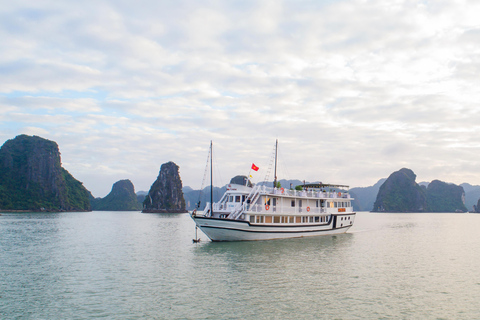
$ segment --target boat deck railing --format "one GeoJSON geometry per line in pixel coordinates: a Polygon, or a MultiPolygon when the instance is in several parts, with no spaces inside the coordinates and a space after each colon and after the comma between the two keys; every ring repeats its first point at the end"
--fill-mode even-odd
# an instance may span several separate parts
{"type": "Polygon", "coordinates": [[[351,195],[347,192],[343,191],[323,191],[314,189],[310,190],[294,190],[282,188],[274,188],[263,186],[259,186],[259,192],[264,193],[277,195],[282,196],[296,197],[315,198],[339,198],[350,199],[351,195]]]}

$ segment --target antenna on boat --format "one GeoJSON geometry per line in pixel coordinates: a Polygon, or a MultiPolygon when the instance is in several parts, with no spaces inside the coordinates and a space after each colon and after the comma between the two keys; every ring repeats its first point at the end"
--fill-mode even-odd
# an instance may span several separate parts
{"type": "Polygon", "coordinates": [[[273,188],[276,188],[277,184],[277,157],[278,143],[278,139],[276,139],[275,152],[275,158],[274,175],[274,179],[273,188]]]}
{"type": "Polygon", "coordinates": [[[210,149],[210,156],[211,154],[210,161],[210,181],[211,179],[210,188],[210,194],[211,192],[210,201],[210,216],[214,217],[213,216],[213,143],[211,140],[210,149]]]}

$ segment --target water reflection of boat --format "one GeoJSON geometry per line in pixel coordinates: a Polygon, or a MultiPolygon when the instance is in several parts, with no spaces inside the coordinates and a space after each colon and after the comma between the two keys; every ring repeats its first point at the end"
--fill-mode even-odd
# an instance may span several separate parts
{"type": "Polygon", "coordinates": [[[239,184],[238,180],[230,182],[225,193],[217,204],[210,201],[202,212],[192,211],[191,216],[197,226],[213,241],[269,240],[274,239],[304,237],[344,233],[353,225],[356,214],[353,210],[352,203],[353,199],[348,192],[348,186],[344,185],[319,183],[303,185],[301,190],[289,190],[277,186],[275,173],[274,187],[269,187],[262,185],[252,185],[245,176],[243,184],[239,184]]]}

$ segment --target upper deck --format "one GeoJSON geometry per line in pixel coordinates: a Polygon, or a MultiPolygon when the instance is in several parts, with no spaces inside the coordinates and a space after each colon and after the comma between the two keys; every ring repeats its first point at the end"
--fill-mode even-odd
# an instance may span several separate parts
{"type": "MultiPolygon", "coordinates": [[[[232,214],[231,217],[236,217],[244,213],[287,214],[325,214],[339,212],[352,212],[351,200],[354,200],[348,192],[348,186],[340,185],[313,184],[305,185],[303,190],[297,190],[281,188],[274,188],[263,185],[259,185],[252,187],[231,184],[227,186],[227,191],[219,202],[213,204],[213,211],[223,216],[232,214]]],[[[209,211],[206,207],[205,212],[209,211]]]]}

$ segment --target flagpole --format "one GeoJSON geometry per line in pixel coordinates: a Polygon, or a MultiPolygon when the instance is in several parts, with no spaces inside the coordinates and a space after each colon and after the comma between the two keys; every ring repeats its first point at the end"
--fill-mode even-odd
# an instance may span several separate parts
{"type": "Polygon", "coordinates": [[[273,187],[275,190],[277,183],[277,155],[278,143],[278,139],[276,140],[275,155],[275,160],[274,179],[274,183],[273,187]]]}

